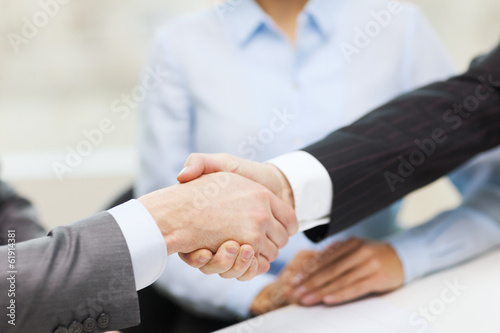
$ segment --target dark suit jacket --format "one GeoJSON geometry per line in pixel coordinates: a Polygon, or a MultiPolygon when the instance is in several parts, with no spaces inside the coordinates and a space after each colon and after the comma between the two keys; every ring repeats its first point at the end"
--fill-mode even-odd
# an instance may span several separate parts
{"type": "Polygon", "coordinates": [[[117,223],[109,213],[101,213],[66,226],[58,227],[46,234],[38,222],[37,217],[30,203],[16,194],[13,189],[4,182],[0,182],[0,307],[2,311],[2,318],[0,322],[0,332],[39,332],[50,333],[60,326],[79,325],[89,318],[88,324],[104,323],[108,320],[108,327],[104,330],[114,330],[137,325],[140,321],[137,295],[132,264],[126,242],[117,223]],[[8,245],[9,234],[15,236],[15,248],[8,245]],[[8,323],[12,318],[5,314],[15,313],[15,326],[8,323]],[[15,258],[14,266],[10,266],[9,256],[15,258]]]}
{"type": "Polygon", "coordinates": [[[466,73],[443,82],[435,83],[401,96],[368,114],[351,125],[334,132],[323,140],[304,149],[318,159],[328,171],[333,184],[334,193],[330,224],[312,229],[306,233],[312,240],[316,241],[350,226],[418,188],[427,184],[446,174],[475,155],[500,144],[500,44],[489,54],[475,60],[466,73]]]}

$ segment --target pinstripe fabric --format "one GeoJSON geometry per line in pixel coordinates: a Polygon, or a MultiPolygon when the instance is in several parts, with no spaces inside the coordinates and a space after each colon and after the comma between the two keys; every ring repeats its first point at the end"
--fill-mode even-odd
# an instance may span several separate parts
{"type": "Polygon", "coordinates": [[[350,226],[402,197],[408,193],[433,181],[446,174],[475,155],[481,152],[500,144],[500,45],[486,56],[476,59],[466,73],[443,82],[435,83],[404,95],[373,111],[349,126],[332,133],[323,140],[304,149],[318,159],[328,171],[334,186],[334,194],[330,225],[318,227],[307,232],[308,237],[316,241],[350,226]],[[416,140],[429,143],[425,150],[417,145],[416,140]],[[434,152],[431,148],[430,139],[435,146],[434,152]]]}

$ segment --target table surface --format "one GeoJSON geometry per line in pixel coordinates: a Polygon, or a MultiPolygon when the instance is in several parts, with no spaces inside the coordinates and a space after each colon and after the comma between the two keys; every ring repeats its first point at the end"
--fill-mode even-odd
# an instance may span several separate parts
{"type": "Polygon", "coordinates": [[[345,318],[365,313],[375,313],[380,310],[384,317],[390,316],[389,312],[393,312],[394,316],[404,314],[405,328],[401,329],[392,327],[388,330],[400,333],[443,333],[500,332],[500,248],[466,263],[426,277],[416,281],[394,292],[369,299],[335,307],[318,306],[311,308],[292,306],[271,312],[263,316],[254,318],[220,331],[221,333],[272,332],[312,332],[306,328],[315,325],[315,320],[330,317],[336,317],[335,322],[345,321],[341,329],[314,329],[315,333],[327,332],[364,333],[359,330],[361,323],[355,323],[352,319],[352,326],[348,327],[346,323],[351,323],[345,318]],[[312,318],[308,325],[294,324],[293,329],[290,323],[299,323],[298,316],[302,322],[312,318]],[[410,325],[410,316],[415,313],[419,314],[410,325]],[[422,320],[426,320],[428,327],[422,324],[422,320]],[[449,287],[457,284],[461,287],[449,287]],[[428,315],[422,314],[427,309],[428,315]],[[279,329],[283,322],[283,330],[279,329]],[[417,317],[420,322],[416,324],[417,317]]]}

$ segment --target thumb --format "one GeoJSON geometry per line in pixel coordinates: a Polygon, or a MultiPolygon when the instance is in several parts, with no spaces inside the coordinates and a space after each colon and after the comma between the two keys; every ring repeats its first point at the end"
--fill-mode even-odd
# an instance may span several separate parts
{"type": "Polygon", "coordinates": [[[201,154],[191,154],[187,159],[184,165],[184,167],[177,176],[177,180],[181,183],[185,183],[198,178],[204,174],[205,168],[205,157],[201,154]]]}
{"type": "Polygon", "coordinates": [[[209,154],[193,153],[186,160],[184,167],[178,175],[177,180],[181,183],[185,183],[198,178],[204,174],[208,174],[212,173],[225,171],[226,172],[233,172],[239,165],[237,158],[226,154],[209,154]]]}

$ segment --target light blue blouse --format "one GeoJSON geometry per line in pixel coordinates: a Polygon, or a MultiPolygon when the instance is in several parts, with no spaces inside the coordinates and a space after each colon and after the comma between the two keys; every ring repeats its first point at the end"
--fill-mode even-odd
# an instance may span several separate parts
{"type": "MultiPolygon", "coordinates": [[[[367,111],[404,92],[419,86],[451,75],[453,70],[435,34],[416,6],[404,2],[397,13],[391,14],[386,0],[311,0],[300,14],[298,20],[296,45],[292,45],[268,15],[253,0],[240,0],[222,14],[213,8],[176,20],[160,32],[149,67],[169,72],[168,78],[157,88],[149,92],[141,107],[140,147],[141,165],[136,191],[140,195],[176,182],[176,176],[190,152],[225,152],[249,159],[263,161],[284,153],[301,148],[320,139],[330,132],[355,120],[367,111]],[[358,50],[349,54],[345,49],[358,50]]],[[[301,249],[315,246],[300,233],[292,238],[268,273],[249,282],[221,279],[217,276],[206,276],[184,264],[177,256],[168,257],[166,270],[156,284],[158,288],[194,311],[219,317],[247,316],[251,302],[264,286],[271,282],[282,267],[301,249]]],[[[381,238],[397,230],[395,222],[397,204],[327,241],[354,235],[361,237],[381,238]]]]}

